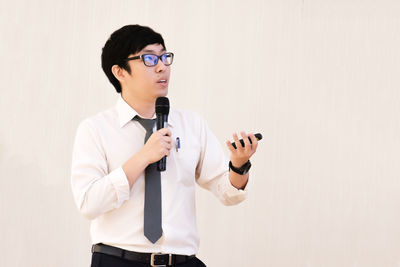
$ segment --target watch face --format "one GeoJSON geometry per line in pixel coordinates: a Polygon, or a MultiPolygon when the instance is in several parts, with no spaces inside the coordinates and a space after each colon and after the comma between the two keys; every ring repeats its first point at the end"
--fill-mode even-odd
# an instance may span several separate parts
{"type": "Polygon", "coordinates": [[[243,174],[246,174],[249,170],[251,166],[251,164],[249,161],[243,166],[241,167],[243,168],[241,168],[243,172],[243,174]]]}

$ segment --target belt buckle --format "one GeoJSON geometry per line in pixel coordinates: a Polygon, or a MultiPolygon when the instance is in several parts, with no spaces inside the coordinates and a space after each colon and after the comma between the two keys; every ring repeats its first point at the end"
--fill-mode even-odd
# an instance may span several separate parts
{"type": "Polygon", "coordinates": [[[153,266],[167,266],[167,265],[156,265],[154,264],[155,256],[160,255],[168,255],[169,257],[168,261],[168,266],[170,266],[172,265],[172,254],[168,254],[156,253],[151,253],[150,265],[153,266]]]}

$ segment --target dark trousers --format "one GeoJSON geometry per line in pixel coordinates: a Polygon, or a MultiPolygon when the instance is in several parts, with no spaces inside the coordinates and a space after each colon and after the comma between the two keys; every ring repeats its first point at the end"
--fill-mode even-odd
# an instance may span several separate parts
{"type": "MultiPolygon", "coordinates": [[[[120,258],[113,256],[108,255],[94,252],[92,255],[92,260],[91,267],[147,267],[151,266],[138,262],[131,261],[120,258]]],[[[206,265],[196,257],[195,257],[183,263],[175,265],[173,266],[186,267],[206,267],[206,265]]]]}

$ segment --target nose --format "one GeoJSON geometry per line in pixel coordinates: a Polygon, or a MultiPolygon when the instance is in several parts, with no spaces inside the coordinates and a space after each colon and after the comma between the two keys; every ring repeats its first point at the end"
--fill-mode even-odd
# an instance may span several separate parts
{"type": "Polygon", "coordinates": [[[162,72],[168,67],[166,66],[165,66],[161,59],[159,59],[155,67],[155,70],[158,74],[158,72],[162,72]]]}

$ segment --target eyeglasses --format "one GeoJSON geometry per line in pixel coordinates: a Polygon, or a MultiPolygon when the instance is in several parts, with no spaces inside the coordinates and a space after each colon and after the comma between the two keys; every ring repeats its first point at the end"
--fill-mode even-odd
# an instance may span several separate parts
{"type": "Polygon", "coordinates": [[[157,65],[159,59],[161,59],[162,63],[166,66],[168,66],[172,64],[174,55],[172,52],[168,52],[159,56],[154,54],[143,54],[139,56],[130,57],[124,60],[126,61],[140,59],[142,59],[145,66],[151,67],[157,65]]]}

